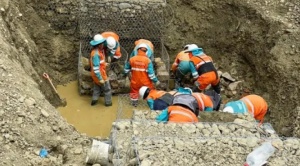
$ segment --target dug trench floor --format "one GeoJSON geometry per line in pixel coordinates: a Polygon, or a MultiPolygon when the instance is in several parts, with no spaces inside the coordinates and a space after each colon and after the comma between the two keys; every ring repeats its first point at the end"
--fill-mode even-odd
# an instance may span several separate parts
{"type": "Polygon", "coordinates": [[[78,87],[77,81],[73,81],[65,85],[66,86],[61,85],[57,88],[59,93],[61,97],[66,99],[68,104],[64,107],[59,107],[58,110],[62,116],[66,119],[69,124],[73,125],[80,133],[85,133],[89,136],[99,136],[103,138],[108,137],[111,129],[111,124],[116,118],[117,104],[118,100],[117,96],[113,96],[113,106],[109,107],[105,107],[103,103],[103,97],[100,97],[98,104],[94,106],[90,105],[91,100],[91,96],[80,96],[77,90],[77,85],[78,87]]]}

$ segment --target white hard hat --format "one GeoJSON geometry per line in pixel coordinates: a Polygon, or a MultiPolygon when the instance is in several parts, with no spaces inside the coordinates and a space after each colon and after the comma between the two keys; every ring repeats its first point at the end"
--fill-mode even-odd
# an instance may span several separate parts
{"type": "Polygon", "coordinates": [[[147,45],[143,43],[139,45],[138,45],[137,49],[141,48],[145,48],[148,49],[147,45]]]}
{"type": "Polygon", "coordinates": [[[106,39],[107,43],[107,47],[110,49],[111,49],[115,48],[116,44],[116,40],[112,37],[110,36],[106,39]]]}
{"type": "Polygon", "coordinates": [[[102,35],[98,34],[96,34],[93,38],[93,40],[89,43],[93,46],[94,46],[104,42],[105,40],[105,39],[102,35]]]}
{"type": "Polygon", "coordinates": [[[142,86],[139,90],[139,92],[140,98],[145,99],[148,95],[150,91],[150,89],[146,86],[142,86]]]}
{"type": "Polygon", "coordinates": [[[187,49],[186,51],[188,52],[196,50],[197,50],[201,49],[195,44],[190,44],[187,49]]]}
{"type": "Polygon", "coordinates": [[[226,106],[223,110],[222,112],[234,113],[234,111],[232,107],[230,106],[226,106]]]}
{"type": "Polygon", "coordinates": [[[184,46],[183,49],[185,51],[189,49],[190,44],[188,44],[184,46]]]}

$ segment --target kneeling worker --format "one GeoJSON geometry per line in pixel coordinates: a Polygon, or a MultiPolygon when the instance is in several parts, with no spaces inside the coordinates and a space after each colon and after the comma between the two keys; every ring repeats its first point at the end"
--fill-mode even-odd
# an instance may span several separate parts
{"type": "Polygon", "coordinates": [[[214,110],[218,111],[220,107],[221,101],[221,96],[218,94],[213,90],[208,90],[203,93],[200,93],[196,92],[191,94],[197,99],[197,100],[199,107],[199,111],[212,112],[214,110]]]}
{"type": "Polygon", "coordinates": [[[157,121],[160,122],[168,122],[166,121],[173,122],[198,122],[198,118],[197,117],[199,114],[199,110],[197,101],[194,96],[193,96],[189,94],[182,94],[180,95],[174,96],[174,99],[172,105],[171,105],[162,111],[156,118],[157,121]]]}
{"type": "Polygon", "coordinates": [[[250,113],[255,119],[260,121],[260,126],[263,122],[263,120],[265,115],[268,111],[268,106],[266,101],[261,97],[257,95],[247,95],[239,100],[235,101],[228,102],[225,106],[223,110],[223,112],[235,113],[237,114],[242,113],[242,114],[246,113],[250,113]]]}
{"type": "Polygon", "coordinates": [[[192,94],[192,90],[188,88],[182,88],[180,87],[176,90],[168,92],[154,89],[150,89],[149,87],[145,86],[144,86],[139,89],[139,94],[142,99],[146,100],[148,105],[151,110],[163,110],[169,106],[170,105],[171,105],[175,95],[184,94],[192,94]]]}
{"type": "Polygon", "coordinates": [[[167,92],[154,89],[150,89],[150,88],[146,86],[142,86],[139,90],[139,94],[142,99],[146,100],[148,105],[151,110],[162,110],[166,108],[171,104],[173,100],[173,96],[167,92]]]}

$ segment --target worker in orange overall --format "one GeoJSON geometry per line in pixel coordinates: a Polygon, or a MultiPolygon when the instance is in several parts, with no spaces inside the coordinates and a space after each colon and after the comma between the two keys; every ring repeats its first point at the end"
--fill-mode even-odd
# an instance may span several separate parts
{"type": "Polygon", "coordinates": [[[223,112],[235,113],[237,114],[242,113],[240,114],[250,113],[256,120],[260,121],[260,126],[263,122],[265,114],[268,112],[268,105],[266,101],[261,97],[253,94],[254,95],[248,95],[240,99],[240,100],[228,102],[225,106],[223,110],[223,112]]]}
{"type": "Polygon", "coordinates": [[[194,44],[191,44],[186,52],[188,52],[190,56],[190,58],[194,65],[190,65],[191,70],[193,78],[197,81],[194,82],[195,87],[192,91],[197,91],[198,89],[202,91],[205,90],[206,87],[211,84],[212,88],[219,94],[220,94],[220,79],[216,70],[213,64],[213,61],[211,57],[204,54],[203,49],[194,44]]]}
{"type": "Polygon", "coordinates": [[[151,110],[162,110],[166,108],[170,105],[171,105],[174,98],[174,96],[182,94],[192,94],[192,90],[189,88],[183,88],[179,87],[178,89],[168,92],[154,89],[150,89],[150,88],[146,86],[142,86],[139,91],[140,98],[146,100],[148,105],[151,110]]]}
{"type": "Polygon", "coordinates": [[[131,54],[130,53],[130,58],[136,56],[138,54],[137,50],[139,45],[141,44],[145,44],[147,46],[147,50],[146,54],[149,59],[153,62],[154,58],[154,47],[152,42],[148,40],[144,39],[140,39],[136,41],[135,42],[135,47],[131,54]]]}
{"type": "Polygon", "coordinates": [[[114,62],[121,58],[122,55],[121,52],[119,40],[119,36],[114,32],[113,32],[107,31],[109,32],[103,32],[101,35],[107,40],[104,43],[105,52],[109,52],[108,53],[107,59],[108,63],[114,62]]]}
{"type": "Polygon", "coordinates": [[[185,47],[184,45],[183,51],[179,52],[176,57],[173,64],[172,65],[172,72],[174,73],[175,77],[175,89],[179,87],[183,87],[184,86],[182,82],[184,78],[187,74],[191,72],[190,67],[190,59],[189,54],[190,53],[184,52],[188,50],[188,46],[190,45],[186,45],[185,47]]]}
{"type": "Polygon", "coordinates": [[[172,103],[173,97],[173,96],[165,91],[158,90],[154,89],[150,89],[150,88],[146,86],[142,86],[139,90],[139,94],[142,99],[146,100],[148,105],[151,110],[162,110],[166,108],[172,103]]]}
{"type": "Polygon", "coordinates": [[[111,106],[112,104],[111,88],[110,85],[106,72],[106,67],[107,65],[105,61],[104,46],[105,39],[102,35],[98,34],[96,34],[93,39],[90,43],[93,47],[92,51],[91,52],[90,57],[91,75],[94,83],[92,100],[91,105],[95,105],[98,101],[100,94],[103,89],[104,93],[105,106],[111,106]]]}
{"type": "Polygon", "coordinates": [[[137,106],[138,104],[138,96],[139,90],[142,86],[146,86],[150,88],[150,89],[154,89],[155,88],[154,83],[157,87],[160,83],[155,74],[152,62],[151,61],[147,56],[146,54],[148,50],[148,46],[145,44],[141,44],[137,46],[137,55],[129,59],[129,63],[126,63],[124,69],[125,76],[130,72],[131,72],[130,85],[130,97],[133,106],[137,106]]]}
{"type": "Polygon", "coordinates": [[[198,103],[199,111],[212,112],[214,110],[218,111],[221,103],[221,96],[217,94],[214,90],[208,90],[203,93],[200,93],[196,92],[191,94],[196,98],[196,99],[198,103]]]}
{"type": "Polygon", "coordinates": [[[182,94],[174,96],[174,99],[172,105],[171,105],[162,111],[156,118],[157,121],[160,122],[195,122],[193,123],[198,122],[198,118],[197,117],[199,113],[199,110],[197,101],[194,96],[193,96],[189,94],[182,94]]]}

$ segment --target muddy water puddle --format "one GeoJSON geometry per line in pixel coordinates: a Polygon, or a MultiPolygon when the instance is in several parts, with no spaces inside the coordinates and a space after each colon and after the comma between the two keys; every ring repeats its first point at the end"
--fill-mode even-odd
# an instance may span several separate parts
{"type": "Polygon", "coordinates": [[[59,85],[57,88],[58,92],[61,97],[66,99],[67,103],[66,107],[59,107],[58,109],[61,115],[65,118],[67,122],[71,124],[81,133],[85,133],[89,136],[99,136],[103,138],[108,137],[110,133],[112,122],[116,120],[117,111],[118,107],[118,96],[113,96],[112,100],[113,102],[113,106],[107,107],[104,106],[104,97],[100,97],[99,101],[98,101],[97,105],[93,106],[90,105],[91,101],[91,96],[80,96],[78,92],[78,87],[77,80],[66,85],[59,85]]]}
{"type": "MultiPolygon", "coordinates": [[[[100,97],[97,105],[93,106],[90,105],[91,100],[91,96],[84,95],[80,96],[78,92],[78,86],[77,81],[73,81],[66,85],[58,85],[57,89],[61,98],[65,98],[68,104],[64,107],[59,107],[58,109],[61,115],[65,118],[68,123],[73,125],[80,133],[85,133],[89,136],[99,136],[103,138],[109,137],[112,127],[112,123],[118,119],[120,120],[125,119],[130,119],[132,116],[134,110],[150,110],[145,101],[139,100],[139,104],[137,108],[130,105],[130,100],[128,94],[122,94],[113,96],[113,106],[109,107],[104,107],[104,97],[100,97]]],[[[218,116],[211,113],[201,113],[200,117],[200,121],[223,121],[227,122],[232,120],[231,113],[229,118],[223,115],[218,118],[218,116]]]]}

